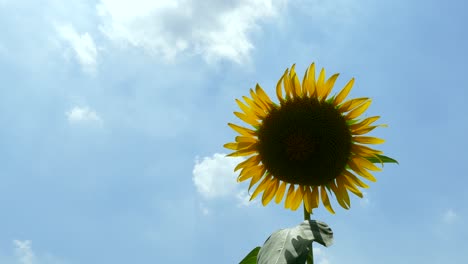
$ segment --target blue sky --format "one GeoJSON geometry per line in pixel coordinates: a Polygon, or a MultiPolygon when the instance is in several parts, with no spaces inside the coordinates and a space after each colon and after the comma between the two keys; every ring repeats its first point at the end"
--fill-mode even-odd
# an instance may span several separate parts
{"type": "Polygon", "coordinates": [[[334,204],[337,214],[331,216],[322,206],[315,210],[313,218],[328,223],[335,233],[335,244],[327,249],[317,245],[315,256],[317,264],[358,263],[463,263],[468,257],[467,203],[468,125],[464,104],[468,96],[466,72],[468,56],[467,3],[463,1],[300,1],[164,1],[134,0],[130,4],[123,0],[59,1],[0,0],[0,193],[0,263],[16,264],[139,263],[237,263],[255,246],[262,245],[269,234],[279,229],[296,225],[302,221],[302,211],[293,212],[273,203],[263,208],[258,201],[246,203],[246,183],[237,184],[232,169],[237,160],[225,158],[222,146],[236,135],[225,123],[238,122],[232,113],[237,109],[234,99],[246,94],[258,82],[270,95],[285,69],[293,64],[301,75],[311,62],[326,68],[328,74],[340,72],[335,91],[353,77],[357,78],[351,97],[366,96],[374,98],[368,114],[382,116],[381,120],[390,127],[377,130],[373,135],[387,139],[381,148],[389,155],[399,160],[400,165],[387,165],[361,199],[353,197],[351,210],[347,211],[334,204]]]}

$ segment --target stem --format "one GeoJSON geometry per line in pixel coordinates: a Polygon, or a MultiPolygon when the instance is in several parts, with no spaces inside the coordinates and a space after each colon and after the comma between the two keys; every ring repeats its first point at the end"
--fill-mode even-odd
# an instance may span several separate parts
{"type": "MultiPolygon", "coordinates": [[[[311,242],[310,246],[310,250],[309,253],[307,257],[307,262],[308,264],[312,264],[314,263],[313,258],[313,246],[311,242]]],[[[311,214],[308,213],[304,204],[304,220],[311,220],[311,214]]]]}

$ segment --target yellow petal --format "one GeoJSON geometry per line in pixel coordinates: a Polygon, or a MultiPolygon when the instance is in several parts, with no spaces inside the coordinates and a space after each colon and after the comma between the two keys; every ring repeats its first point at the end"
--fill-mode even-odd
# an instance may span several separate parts
{"type": "Polygon", "coordinates": [[[294,184],[290,184],[290,188],[289,186],[288,191],[286,195],[285,208],[291,208],[291,201],[293,200],[295,191],[294,184]]]}
{"type": "Polygon", "coordinates": [[[235,138],[236,142],[241,143],[246,142],[251,143],[255,143],[259,141],[256,138],[243,136],[236,136],[235,138]]]}
{"type": "Polygon", "coordinates": [[[323,67],[320,72],[319,77],[316,84],[317,97],[321,98],[324,93],[324,88],[325,74],[325,70],[323,67]]]}
{"type": "Polygon", "coordinates": [[[290,209],[294,211],[297,210],[303,200],[304,191],[304,187],[301,185],[299,185],[294,196],[294,198],[291,202],[291,205],[290,209]]]}
{"type": "Polygon", "coordinates": [[[360,129],[354,130],[352,130],[352,134],[355,135],[361,135],[366,134],[378,127],[380,126],[368,126],[370,127],[365,127],[360,129]]]}
{"type": "Polygon", "coordinates": [[[334,105],[338,105],[344,100],[351,90],[353,86],[354,82],[355,79],[353,77],[338,94],[335,98],[333,103],[334,105]]]}
{"type": "Polygon", "coordinates": [[[278,179],[274,178],[271,182],[270,184],[263,194],[262,198],[262,202],[263,206],[266,206],[272,199],[275,195],[277,190],[278,190],[279,183],[278,179]]]}
{"type": "Polygon", "coordinates": [[[308,73],[309,69],[306,69],[306,71],[303,78],[302,85],[302,89],[301,94],[304,96],[308,96],[309,88],[309,84],[307,80],[308,76],[308,73]]]}
{"type": "MultiPolygon", "coordinates": [[[[286,99],[290,98],[294,96],[294,92],[293,89],[289,72],[289,70],[288,68],[286,76],[283,79],[283,84],[285,91],[286,99]]],[[[293,66],[294,68],[294,65],[293,66]]]]}
{"type": "Polygon", "coordinates": [[[378,138],[374,137],[362,136],[357,136],[353,137],[353,140],[359,143],[366,144],[381,144],[385,142],[385,140],[383,139],[378,138]]]}
{"type": "Polygon", "coordinates": [[[231,142],[233,143],[227,143],[222,146],[228,149],[235,150],[252,149],[248,147],[250,147],[256,143],[248,142],[235,142],[237,143],[231,142]]]}
{"type": "Polygon", "coordinates": [[[357,196],[361,198],[363,198],[363,196],[360,190],[345,176],[340,176],[341,179],[346,188],[357,196]]]}
{"type": "Polygon", "coordinates": [[[312,203],[312,208],[317,208],[319,205],[319,187],[317,186],[312,186],[314,187],[311,187],[312,191],[311,195],[312,199],[311,205],[312,203]]]}
{"type": "Polygon", "coordinates": [[[350,126],[350,129],[353,130],[359,129],[367,126],[371,124],[380,118],[380,116],[372,116],[374,117],[369,117],[363,120],[358,123],[354,124],[350,126]]]}
{"type": "Polygon", "coordinates": [[[294,64],[291,69],[291,70],[289,74],[291,89],[293,97],[297,97],[302,95],[302,88],[300,84],[299,80],[295,71],[295,64],[294,64]]]}
{"type": "Polygon", "coordinates": [[[265,109],[264,109],[258,104],[248,97],[244,96],[242,97],[250,107],[255,114],[259,119],[263,119],[266,115],[265,109]]]}
{"type": "Polygon", "coordinates": [[[317,93],[316,89],[315,72],[315,65],[316,64],[312,63],[309,68],[308,71],[307,82],[306,80],[310,98],[311,97],[315,97],[317,93]]]}
{"type": "Polygon", "coordinates": [[[259,165],[257,166],[247,167],[242,170],[237,179],[238,182],[241,182],[250,178],[256,175],[258,175],[262,176],[264,172],[264,167],[263,165],[259,165]]]}
{"type": "Polygon", "coordinates": [[[381,171],[382,169],[374,165],[373,163],[366,159],[359,156],[354,156],[353,159],[358,166],[363,167],[369,170],[376,171],[381,171]]]}
{"type": "Polygon", "coordinates": [[[325,101],[326,97],[327,98],[331,91],[335,83],[337,78],[338,78],[339,74],[335,74],[331,76],[324,85],[324,87],[322,90],[322,96],[321,94],[322,101],[325,101]]]}
{"type": "Polygon", "coordinates": [[[249,192],[251,188],[265,175],[265,176],[265,178],[269,177],[269,175],[267,172],[266,176],[265,174],[266,170],[266,168],[263,168],[262,173],[256,174],[253,175],[251,180],[249,184],[248,190],[249,192]]]}
{"type": "Polygon", "coordinates": [[[260,123],[256,120],[254,116],[250,115],[247,115],[243,113],[238,112],[234,112],[234,113],[238,118],[247,123],[254,126],[258,126],[260,123]]]}
{"type": "Polygon", "coordinates": [[[254,89],[250,89],[250,94],[254,102],[260,106],[263,109],[269,110],[272,106],[268,104],[262,100],[258,96],[253,90],[254,89]]]}
{"type": "Polygon", "coordinates": [[[359,116],[364,112],[365,112],[370,105],[371,104],[371,100],[369,100],[367,101],[350,112],[346,115],[346,119],[348,120],[353,119],[359,116]]]}
{"type": "MultiPolygon", "coordinates": [[[[236,145],[236,147],[237,151],[244,152],[253,150],[256,151],[258,143],[246,142],[235,142],[237,143],[232,143],[236,145]]],[[[225,144],[226,148],[229,145],[231,147],[230,143],[225,144]]]]}
{"type": "Polygon", "coordinates": [[[287,72],[287,70],[279,80],[276,87],[276,91],[277,97],[280,102],[283,102],[284,100],[282,93],[282,89],[281,85],[284,78],[287,72]]]}
{"type": "Polygon", "coordinates": [[[321,195],[322,203],[323,203],[325,207],[330,213],[335,214],[335,213],[330,203],[330,201],[326,192],[326,190],[324,186],[321,186],[321,195]]]}
{"type": "Polygon", "coordinates": [[[294,76],[296,76],[295,68],[295,64],[293,64],[291,68],[291,70],[288,75],[289,83],[290,87],[289,87],[291,91],[291,96],[295,98],[296,97],[299,95],[295,87],[294,80],[294,76]]]}
{"type": "Polygon", "coordinates": [[[312,187],[306,186],[306,191],[304,195],[304,205],[306,206],[306,210],[308,208],[307,212],[312,213],[312,211],[313,209],[318,207],[318,201],[319,203],[318,194],[318,190],[317,186],[310,186],[312,187]]]}
{"type": "Polygon", "coordinates": [[[344,199],[338,188],[335,184],[336,183],[332,181],[329,185],[332,191],[335,193],[337,202],[339,203],[342,208],[349,209],[349,207],[344,200],[344,199]]]}
{"type": "Polygon", "coordinates": [[[237,143],[227,143],[223,145],[223,147],[229,149],[233,150],[237,150],[238,148],[238,147],[237,143]]]}
{"type": "Polygon", "coordinates": [[[346,169],[343,173],[343,175],[349,180],[351,184],[352,183],[362,188],[369,188],[369,186],[363,182],[356,176],[351,172],[347,170],[346,169]]]}
{"type": "Polygon", "coordinates": [[[256,146],[257,148],[256,144],[252,144],[251,147],[241,149],[227,155],[229,157],[233,157],[248,156],[252,154],[257,153],[256,146]]]}
{"type": "Polygon", "coordinates": [[[312,208],[313,200],[310,188],[309,186],[305,186],[305,190],[303,199],[304,201],[304,206],[309,214],[312,212],[313,206],[312,208]]]}
{"type": "Polygon", "coordinates": [[[247,106],[239,100],[237,99],[235,99],[236,102],[241,109],[246,115],[255,116],[257,118],[258,118],[255,113],[251,108],[247,106]]]}
{"type": "Polygon", "coordinates": [[[240,134],[246,136],[256,136],[256,132],[250,129],[243,127],[230,123],[228,123],[228,127],[229,126],[234,130],[240,134]]]}
{"type": "Polygon", "coordinates": [[[258,194],[266,189],[270,183],[272,178],[270,177],[265,177],[262,181],[257,187],[251,197],[250,200],[251,202],[258,194]]]}
{"type": "Polygon", "coordinates": [[[292,84],[295,92],[296,97],[299,96],[299,97],[303,95],[302,91],[302,87],[298,78],[297,74],[294,72],[295,73],[291,74],[291,78],[292,84]]]}
{"type": "Polygon", "coordinates": [[[376,155],[377,154],[383,154],[383,151],[376,150],[369,147],[363,145],[353,144],[352,144],[351,148],[351,152],[363,157],[372,157],[376,155]]]}
{"type": "Polygon", "coordinates": [[[350,188],[350,186],[346,185],[346,188],[350,191],[357,196],[361,198],[363,198],[363,194],[358,190],[360,189],[354,188],[350,188]]]}
{"type": "Polygon", "coordinates": [[[253,166],[257,165],[260,161],[261,160],[259,155],[255,155],[248,158],[247,160],[243,161],[236,166],[234,170],[235,171],[236,171],[242,168],[247,167],[253,166]]]}
{"type": "Polygon", "coordinates": [[[275,201],[277,204],[280,203],[284,195],[286,187],[286,182],[282,181],[276,193],[275,201]]]}
{"type": "Polygon", "coordinates": [[[352,99],[345,102],[340,106],[339,107],[339,111],[343,113],[351,110],[362,104],[368,100],[370,99],[368,98],[354,98],[356,99],[352,99]]]}
{"type": "Polygon", "coordinates": [[[350,207],[350,199],[346,188],[343,181],[339,178],[338,177],[336,181],[337,185],[338,191],[340,194],[340,195],[347,206],[342,208],[349,209],[350,207]]]}
{"type": "Polygon", "coordinates": [[[257,83],[256,88],[256,92],[260,99],[265,103],[271,105],[273,105],[273,103],[269,97],[259,85],[257,83]]]}
{"type": "Polygon", "coordinates": [[[364,168],[359,167],[352,158],[348,163],[349,167],[355,172],[359,175],[373,182],[376,182],[376,178],[364,168]]]}
{"type": "Polygon", "coordinates": [[[301,97],[306,94],[304,92],[303,94],[302,87],[299,80],[297,75],[294,75],[292,80],[294,85],[294,87],[296,91],[296,95],[300,97],[301,97]]]}

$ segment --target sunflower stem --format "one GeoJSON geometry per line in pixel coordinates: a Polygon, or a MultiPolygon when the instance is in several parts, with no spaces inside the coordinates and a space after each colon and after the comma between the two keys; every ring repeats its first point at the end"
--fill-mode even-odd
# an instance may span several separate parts
{"type": "MultiPolygon", "coordinates": [[[[307,264],[312,264],[314,263],[313,258],[313,246],[311,242],[310,246],[310,250],[307,256],[307,264]]],[[[309,214],[306,209],[305,205],[305,203],[303,207],[304,209],[304,220],[311,220],[311,213],[309,214]]]]}

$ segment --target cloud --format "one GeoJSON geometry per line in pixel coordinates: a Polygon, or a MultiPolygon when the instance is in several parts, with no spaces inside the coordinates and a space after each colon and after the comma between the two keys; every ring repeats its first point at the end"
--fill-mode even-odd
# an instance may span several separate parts
{"type": "Polygon", "coordinates": [[[363,194],[363,198],[360,199],[359,202],[362,207],[367,207],[371,204],[369,198],[369,194],[367,192],[363,191],[362,194],[363,194]]]}
{"type": "Polygon", "coordinates": [[[82,70],[87,73],[92,74],[96,73],[97,58],[98,52],[96,46],[92,37],[86,32],[82,34],[78,33],[73,26],[69,25],[62,25],[60,26],[56,26],[56,29],[60,37],[69,44],[75,55],[75,57],[82,67],[82,70]]]}
{"type": "Polygon", "coordinates": [[[203,215],[207,215],[210,214],[210,211],[208,207],[207,207],[202,203],[200,203],[199,207],[203,215]]]}
{"type": "Polygon", "coordinates": [[[459,217],[457,213],[452,209],[447,209],[449,210],[445,211],[442,217],[443,222],[447,224],[451,224],[455,222],[458,218],[459,217]]]}
{"type": "Polygon", "coordinates": [[[57,257],[56,256],[46,252],[41,252],[37,253],[33,251],[32,246],[32,240],[13,240],[14,251],[12,255],[4,256],[0,256],[0,262],[3,264],[68,264],[69,262],[57,257]]]}
{"type": "Polygon", "coordinates": [[[327,254],[326,255],[322,248],[314,247],[313,250],[314,257],[314,261],[318,264],[329,264],[331,263],[327,254]]]}
{"type": "Polygon", "coordinates": [[[31,247],[31,241],[29,240],[22,241],[20,240],[14,240],[13,242],[15,246],[15,253],[18,259],[19,263],[24,264],[31,264],[36,263],[35,260],[35,255],[31,247]]]}
{"type": "Polygon", "coordinates": [[[235,195],[237,184],[236,180],[237,176],[234,170],[235,166],[240,162],[244,160],[243,158],[234,157],[226,157],[226,154],[215,153],[212,157],[204,157],[202,161],[197,160],[193,170],[193,182],[198,192],[206,199],[211,199],[235,195]]]}
{"type": "Polygon", "coordinates": [[[240,207],[244,206],[245,207],[259,204],[259,200],[258,199],[250,201],[251,196],[248,192],[248,191],[244,189],[237,192],[236,197],[238,201],[238,202],[237,206],[240,207]]]}
{"type": "Polygon", "coordinates": [[[70,123],[75,123],[92,122],[96,122],[101,123],[102,121],[101,119],[96,112],[88,107],[82,107],[74,106],[70,111],[66,112],[66,115],[70,123]]]}
{"type": "Polygon", "coordinates": [[[211,0],[203,1],[175,0],[169,1],[136,0],[131,2],[122,0],[101,0],[97,6],[98,13],[102,20],[100,30],[112,40],[122,44],[142,48],[150,53],[161,57],[167,61],[173,61],[180,53],[201,54],[207,62],[214,62],[221,59],[227,59],[240,64],[249,60],[249,55],[254,46],[249,38],[249,34],[254,30],[259,28],[260,21],[277,16],[279,9],[286,1],[260,0],[244,0],[222,1],[211,0]]]}

